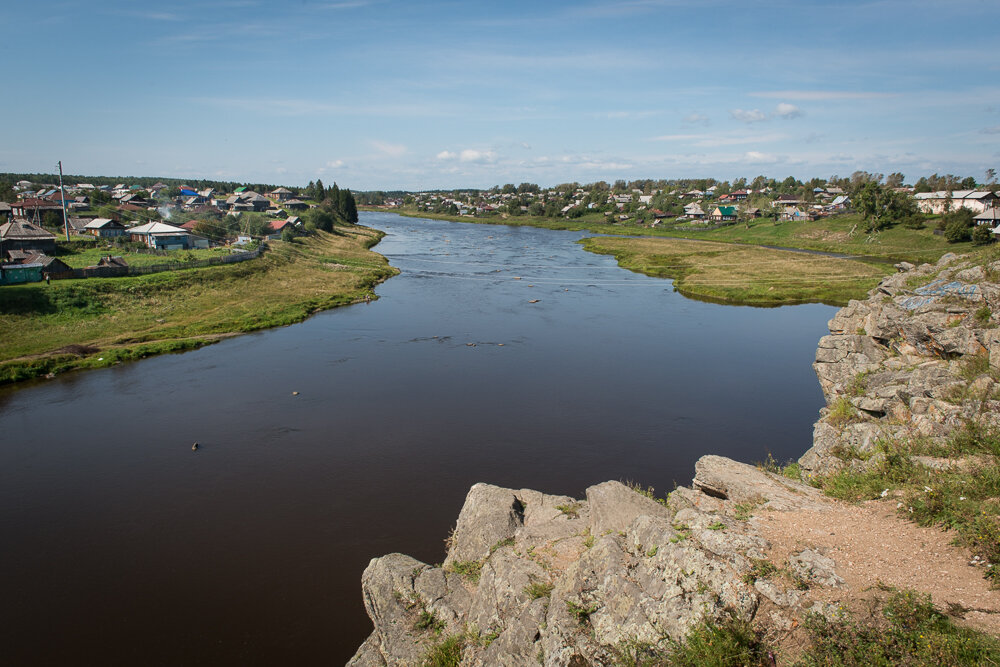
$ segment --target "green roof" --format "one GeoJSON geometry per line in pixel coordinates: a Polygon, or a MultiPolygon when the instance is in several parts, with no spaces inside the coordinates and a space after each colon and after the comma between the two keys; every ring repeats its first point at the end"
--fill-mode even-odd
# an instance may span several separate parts
{"type": "Polygon", "coordinates": [[[236,188],[238,189],[234,190],[235,193],[241,193],[247,191],[247,187],[243,186],[245,187],[236,188]]]}
{"type": "Polygon", "coordinates": [[[718,208],[721,215],[724,216],[737,216],[737,210],[735,206],[719,206],[718,208]]]}

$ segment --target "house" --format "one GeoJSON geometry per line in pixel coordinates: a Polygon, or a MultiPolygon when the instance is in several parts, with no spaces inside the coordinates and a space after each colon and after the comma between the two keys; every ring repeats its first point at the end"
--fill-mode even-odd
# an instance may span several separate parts
{"type": "Polygon", "coordinates": [[[104,218],[95,218],[86,224],[83,232],[101,238],[109,238],[121,236],[126,233],[125,227],[119,222],[115,220],[104,218]]]}
{"type": "Polygon", "coordinates": [[[780,194],[775,200],[776,203],[783,206],[798,206],[804,203],[797,197],[793,195],[787,194],[780,194]]]}
{"type": "Polygon", "coordinates": [[[68,224],[71,231],[77,234],[86,234],[85,227],[92,220],[91,218],[75,217],[68,217],[68,224]]]}
{"type": "Polygon", "coordinates": [[[109,256],[102,256],[96,266],[101,267],[127,268],[128,266],[127,262],[120,256],[109,256]]]}
{"type": "Polygon", "coordinates": [[[815,220],[816,216],[811,213],[807,213],[796,207],[787,207],[779,218],[784,221],[804,221],[815,220]]]}
{"type": "Polygon", "coordinates": [[[684,206],[684,214],[691,217],[698,219],[704,218],[706,215],[698,203],[693,203],[684,206]]]}
{"type": "Polygon", "coordinates": [[[0,247],[3,251],[18,250],[36,250],[44,253],[55,252],[55,235],[39,226],[26,220],[16,219],[0,226],[0,247]]]}
{"type": "Polygon", "coordinates": [[[991,207],[973,218],[976,225],[988,225],[992,228],[997,228],[1000,223],[1000,210],[995,207],[991,207]]]}
{"type": "Polygon", "coordinates": [[[708,217],[714,221],[735,221],[737,218],[737,210],[735,206],[717,206],[708,217]]]}
{"type": "Polygon", "coordinates": [[[283,207],[289,210],[304,210],[309,208],[308,204],[300,200],[293,199],[285,202],[283,207]]]}
{"type": "Polygon", "coordinates": [[[274,240],[279,240],[283,231],[287,228],[288,229],[295,230],[295,224],[288,219],[278,219],[269,221],[270,230],[268,234],[268,238],[274,240]]]}
{"type": "Polygon", "coordinates": [[[760,209],[756,207],[749,207],[744,212],[744,217],[748,219],[753,219],[761,217],[762,213],[760,209]]]}
{"type": "Polygon", "coordinates": [[[729,194],[730,199],[739,202],[746,200],[749,196],[749,192],[746,190],[737,190],[729,194]]]}
{"type": "Polygon", "coordinates": [[[11,205],[5,202],[0,202],[0,221],[8,221],[11,217],[11,205]]]}
{"type": "Polygon", "coordinates": [[[826,210],[843,210],[849,205],[850,201],[850,197],[845,195],[838,195],[826,206],[826,210]]]}
{"type": "Polygon", "coordinates": [[[917,193],[914,197],[920,210],[926,213],[940,214],[945,213],[948,206],[953,210],[961,207],[969,209],[976,213],[983,213],[986,209],[996,206],[998,198],[996,193],[989,191],[957,190],[952,192],[944,191],[917,193]]]}
{"type": "Polygon", "coordinates": [[[141,242],[151,248],[167,250],[186,249],[196,247],[194,238],[187,230],[162,222],[153,222],[127,229],[131,240],[141,242]]]}
{"type": "Polygon", "coordinates": [[[293,193],[289,190],[283,187],[279,187],[269,193],[272,198],[280,202],[285,201],[292,198],[293,193]]]}
{"type": "Polygon", "coordinates": [[[11,213],[14,218],[33,219],[40,219],[45,212],[58,212],[61,216],[62,210],[61,204],[38,198],[26,198],[11,204],[11,213]]]}
{"type": "Polygon", "coordinates": [[[29,265],[40,264],[42,267],[43,274],[56,274],[72,272],[72,268],[60,259],[35,251],[25,253],[22,251],[13,251],[20,252],[24,255],[16,264],[29,265]]]}

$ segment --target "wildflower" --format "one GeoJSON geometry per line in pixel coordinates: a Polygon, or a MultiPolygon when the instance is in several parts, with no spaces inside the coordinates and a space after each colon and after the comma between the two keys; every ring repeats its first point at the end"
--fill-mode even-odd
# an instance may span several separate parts
{"type": "Polygon", "coordinates": [[[903,503],[902,502],[898,502],[897,505],[897,509],[901,508],[903,505],[903,503]]]}
{"type": "Polygon", "coordinates": [[[909,511],[909,513],[913,513],[914,509],[911,505],[908,509],[909,511]]]}
{"type": "Polygon", "coordinates": [[[887,489],[885,489],[881,492],[880,497],[885,498],[888,494],[889,490],[887,489]]]}
{"type": "Polygon", "coordinates": [[[929,486],[924,486],[924,489],[925,493],[929,493],[933,491],[932,490],[929,486]]]}
{"type": "Polygon", "coordinates": [[[963,501],[967,499],[965,496],[960,496],[959,499],[961,501],[963,501]]]}

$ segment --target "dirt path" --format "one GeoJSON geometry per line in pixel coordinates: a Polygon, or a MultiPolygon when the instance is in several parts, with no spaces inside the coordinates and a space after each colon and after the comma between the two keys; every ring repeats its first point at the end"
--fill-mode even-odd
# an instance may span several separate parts
{"type": "Polygon", "coordinates": [[[799,510],[784,512],[761,512],[753,518],[761,535],[772,544],[767,557],[779,568],[793,551],[811,548],[835,559],[837,573],[847,581],[847,588],[831,589],[816,587],[810,591],[812,596],[853,609],[872,596],[872,590],[881,584],[929,593],[937,607],[974,628],[1000,636],[1000,590],[991,590],[982,567],[970,565],[971,555],[969,550],[951,545],[954,534],[935,528],[926,528],[899,518],[895,512],[895,499],[854,505],[834,501],[824,510],[799,510]]]}

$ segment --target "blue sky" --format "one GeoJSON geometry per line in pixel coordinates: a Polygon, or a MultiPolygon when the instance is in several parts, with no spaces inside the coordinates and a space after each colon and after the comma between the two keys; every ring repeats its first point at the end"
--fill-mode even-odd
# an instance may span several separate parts
{"type": "Polygon", "coordinates": [[[479,187],[526,181],[546,185],[625,178],[844,176],[856,170],[905,173],[908,181],[936,172],[976,176],[1000,165],[1000,67],[993,34],[1000,17],[999,0],[757,0],[616,0],[479,2],[364,0],[149,2],[85,1],[19,3],[4,10],[8,30],[0,45],[9,80],[1,117],[0,172],[52,171],[59,159],[68,173],[206,178],[302,185],[317,178],[355,189],[413,189],[479,187]]]}

